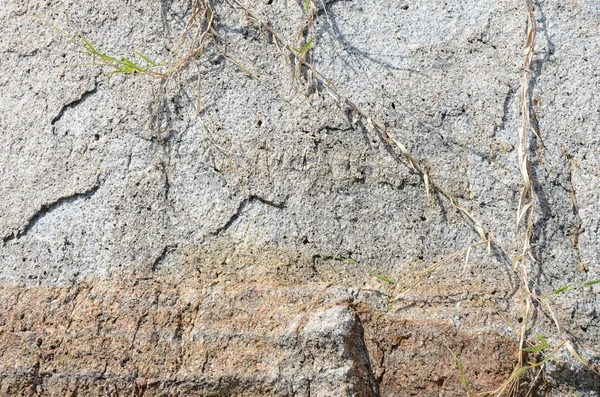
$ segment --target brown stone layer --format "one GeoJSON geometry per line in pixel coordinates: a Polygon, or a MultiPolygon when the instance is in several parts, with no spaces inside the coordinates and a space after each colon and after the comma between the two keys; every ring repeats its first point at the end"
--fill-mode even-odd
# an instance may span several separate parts
{"type": "Polygon", "coordinates": [[[232,283],[203,284],[192,276],[181,278],[162,275],[151,278],[122,275],[104,280],[91,280],[61,287],[0,286],[0,395],[5,396],[311,396],[331,396],[464,395],[457,364],[449,350],[461,356],[470,385],[475,390],[489,389],[499,384],[510,372],[515,346],[511,341],[492,332],[471,333],[457,330],[452,324],[433,320],[410,321],[391,315],[377,317],[379,312],[367,305],[355,303],[346,289],[318,283],[284,286],[273,283],[232,283]]]}
{"type": "Polygon", "coordinates": [[[418,396],[464,396],[468,393],[462,384],[457,355],[463,365],[463,375],[468,387],[472,392],[482,392],[494,390],[509,377],[516,357],[517,349],[515,342],[493,332],[472,332],[460,331],[452,324],[436,320],[407,320],[390,316],[380,316],[378,312],[363,304],[354,306],[365,325],[365,342],[370,355],[373,372],[379,386],[382,397],[403,395],[418,396]]]}

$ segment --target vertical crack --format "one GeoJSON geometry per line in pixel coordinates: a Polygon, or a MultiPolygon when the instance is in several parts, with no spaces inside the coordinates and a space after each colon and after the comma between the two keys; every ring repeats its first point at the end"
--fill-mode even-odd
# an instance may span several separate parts
{"type": "Polygon", "coordinates": [[[167,254],[178,247],[177,243],[174,245],[166,245],[163,249],[159,255],[154,261],[151,267],[151,272],[155,272],[159,266],[164,260],[167,254]]]}
{"type": "Polygon", "coordinates": [[[381,396],[379,387],[380,383],[380,379],[376,377],[371,362],[371,356],[367,347],[364,327],[360,316],[355,307],[351,307],[354,319],[355,325],[350,331],[347,341],[347,347],[353,362],[352,366],[356,376],[358,377],[358,395],[367,395],[377,397],[381,396]]]}
{"type": "Polygon", "coordinates": [[[169,194],[171,186],[171,183],[170,183],[168,171],[163,161],[161,161],[160,164],[164,177],[164,184],[165,200],[169,202],[169,194]]]}
{"type": "Polygon", "coordinates": [[[576,218],[576,223],[573,227],[571,233],[571,244],[576,253],[577,259],[577,269],[587,273],[588,270],[581,258],[579,243],[579,235],[580,237],[583,222],[581,216],[575,188],[573,181],[573,167],[575,166],[573,156],[565,149],[563,149],[562,153],[568,161],[568,168],[567,181],[569,185],[569,189],[566,189],[572,204],[572,211],[576,218]]]}
{"type": "Polygon", "coordinates": [[[509,86],[508,92],[506,93],[505,98],[503,104],[503,112],[502,117],[499,124],[495,125],[493,131],[492,138],[494,138],[498,132],[504,130],[506,127],[506,123],[508,122],[510,110],[510,104],[514,97],[516,93],[516,89],[509,86]]]}

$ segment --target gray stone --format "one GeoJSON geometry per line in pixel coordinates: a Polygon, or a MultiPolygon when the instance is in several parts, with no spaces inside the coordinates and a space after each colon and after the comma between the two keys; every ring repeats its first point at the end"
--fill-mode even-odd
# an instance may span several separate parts
{"type": "MultiPolygon", "coordinates": [[[[522,1],[311,1],[312,19],[303,2],[274,0],[243,3],[286,42],[299,49],[314,36],[307,59],[322,75],[297,64],[292,53],[234,2],[213,2],[215,38],[164,88],[161,80],[142,75],[106,77],[107,68],[75,66],[92,61],[57,31],[33,18],[34,14],[71,33],[75,27],[102,51],[139,60],[133,50],[167,64],[186,53],[174,44],[192,13],[191,0],[137,1],[59,2],[8,0],[0,8],[0,285],[28,288],[57,288],[134,273],[138,277],[184,278],[197,271],[211,289],[231,282],[334,285],[345,299],[378,308],[399,321],[440,321],[471,337],[481,331],[519,340],[525,295],[509,259],[478,246],[443,265],[391,306],[387,303],[436,262],[481,240],[472,225],[440,195],[427,195],[422,178],[365,117],[359,118],[340,93],[395,135],[431,176],[487,227],[510,256],[518,255],[521,245],[515,221],[521,187],[516,146],[520,125],[519,102],[527,12],[522,1]],[[372,271],[397,281],[394,286],[368,274],[372,271]]],[[[595,0],[536,3],[537,35],[531,94],[532,119],[544,142],[530,133],[530,158],[536,202],[530,278],[533,292],[548,296],[565,335],[557,331],[545,305],[538,305],[527,339],[535,345],[537,331],[556,346],[567,334],[593,368],[598,368],[600,345],[597,285],[551,294],[562,286],[600,279],[600,164],[598,76],[600,3],[595,0]]],[[[355,308],[351,304],[311,310],[312,316],[303,331],[306,344],[315,335],[338,346],[351,339],[358,350],[335,357],[323,352],[323,386],[351,379],[343,357],[375,357],[358,335],[355,308]]],[[[545,365],[542,376],[550,386],[539,395],[589,395],[600,387],[600,379],[568,354],[545,365]]],[[[419,379],[394,390],[383,372],[377,380],[380,395],[418,391],[419,379]]],[[[425,387],[434,395],[462,393],[436,386],[441,377],[425,387]]],[[[348,396],[373,391],[370,379],[362,392],[347,382],[348,396]]],[[[327,387],[316,388],[312,395],[327,395],[327,387]]],[[[289,378],[297,370],[288,362],[289,378]]]]}

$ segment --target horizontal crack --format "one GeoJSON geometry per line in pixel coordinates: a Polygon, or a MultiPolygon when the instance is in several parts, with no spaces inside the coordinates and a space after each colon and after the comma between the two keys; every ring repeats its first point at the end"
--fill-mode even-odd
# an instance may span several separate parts
{"type": "Polygon", "coordinates": [[[17,231],[14,231],[2,238],[3,243],[6,244],[11,240],[18,239],[29,232],[38,221],[44,217],[50,212],[63,205],[64,204],[72,202],[82,197],[89,198],[101,187],[100,175],[98,175],[95,184],[83,191],[73,193],[66,196],[63,196],[49,203],[43,204],[41,206],[27,221],[24,227],[17,231]]]}
{"type": "Polygon", "coordinates": [[[79,105],[85,101],[89,97],[97,92],[97,84],[94,84],[94,87],[90,90],[86,91],[77,99],[63,106],[57,116],[54,117],[51,122],[51,125],[53,125],[59,121],[63,116],[66,110],[73,108],[79,105]]]}
{"type": "Polygon", "coordinates": [[[280,209],[286,208],[287,198],[279,203],[269,200],[268,200],[256,195],[252,195],[242,201],[236,210],[225,224],[217,229],[211,234],[218,235],[229,228],[239,217],[247,206],[251,203],[257,201],[269,206],[280,209]]]}

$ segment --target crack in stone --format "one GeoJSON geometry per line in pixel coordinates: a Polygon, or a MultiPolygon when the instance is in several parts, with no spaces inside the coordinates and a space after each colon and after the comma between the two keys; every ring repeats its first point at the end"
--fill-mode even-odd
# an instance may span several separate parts
{"type": "Polygon", "coordinates": [[[516,89],[510,86],[507,93],[506,92],[505,98],[503,104],[503,112],[500,124],[495,126],[494,127],[493,133],[492,137],[495,137],[498,132],[504,130],[509,119],[509,114],[511,110],[510,105],[516,93],[516,89]]]}
{"type": "Polygon", "coordinates": [[[572,203],[572,211],[576,218],[576,224],[572,227],[571,244],[576,253],[578,268],[580,271],[587,272],[588,270],[582,260],[579,245],[579,239],[581,232],[583,222],[580,213],[579,205],[577,199],[575,186],[572,179],[573,177],[573,171],[574,163],[573,156],[565,149],[563,149],[563,154],[566,158],[568,162],[568,168],[567,181],[569,184],[569,189],[565,189],[572,203]]]}
{"type": "Polygon", "coordinates": [[[63,106],[59,112],[57,116],[52,119],[51,124],[54,132],[54,125],[63,117],[65,112],[69,109],[72,109],[86,101],[89,97],[97,92],[98,88],[97,83],[94,83],[94,87],[90,90],[88,90],[81,94],[81,96],[75,100],[68,103],[63,106]]]}
{"type": "Polygon", "coordinates": [[[74,293],[71,297],[70,302],[74,302],[69,313],[68,318],[67,325],[63,334],[60,340],[56,349],[56,351],[62,347],[63,343],[67,336],[69,332],[73,322],[73,313],[74,313],[77,306],[77,299],[79,296],[81,292],[81,288],[77,287],[74,293]]]}
{"type": "Polygon", "coordinates": [[[169,196],[171,185],[169,178],[168,170],[167,169],[164,163],[161,160],[160,164],[161,170],[164,176],[164,187],[165,199],[168,203],[169,199],[169,196]]]}
{"type": "Polygon", "coordinates": [[[321,126],[318,130],[318,133],[325,132],[325,133],[334,132],[350,132],[354,130],[354,128],[352,127],[345,127],[339,128],[341,127],[335,127],[324,125],[325,126],[321,126]]]}
{"type": "Polygon", "coordinates": [[[136,327],[131,341],[130,347],[133,348],[135,341],[137,337],[138,332],[143,322],[146,318],[148,315],[147,311],[146,313],[145,313],[139,317],[136,323],[136,327]]]}
{"type": "Polygon", "coordinates": [[[51,202],[43,204],[41,206],[26,222],[24,227],[7,235],[2,238],[3,245],[5,245],[12,240],[20,238],[28,233],[42,218],[62,205],[70,203],[80,198],[89,198],[97,192],[101,185],[100,175],[97,175],[95,184],[83,191],[77,191],[73,193],[59,198],[51,202]]]}
{"type": "Polygon", "coordinates": [[[269,206],[279,209],[285,209],[287,201],[289,197],[287,197],[281,202],[276,202],[268,200],[256,195],[250,195],[247,199],[242,200],[237,209],[231,216],[227,222],[222,226],[216,229],[212,234],[215,235],[219,235],[233,225],[233,223],[237,220],[248,205],[253,202],[257,201],[269,206]]]}
{"type": "Polygon", "coordinates": [[[346,338],[347,349],[353,362],[353,368],[359,376],[360,387],[364,392],[368,390],[370,395],[377,397],[381,397],[379,386],[381,382],[375,375],[374,369],[371,363],[371,357],[368,350],[366,341],[365,332],[360,316],[354,308],[350,307],[354,316],[355,325],[350,331],[346,338]]]}
{"type": "Polygon", "coordinates": [[[154,261],[152,265],[151,270],[153,272],[155,272],[158,267],[164,260],[167,254],[173,250],[178,248],[178,247],[177,243],[173,245],[165,245],[163,249],[159,255],[154,261]]]}

